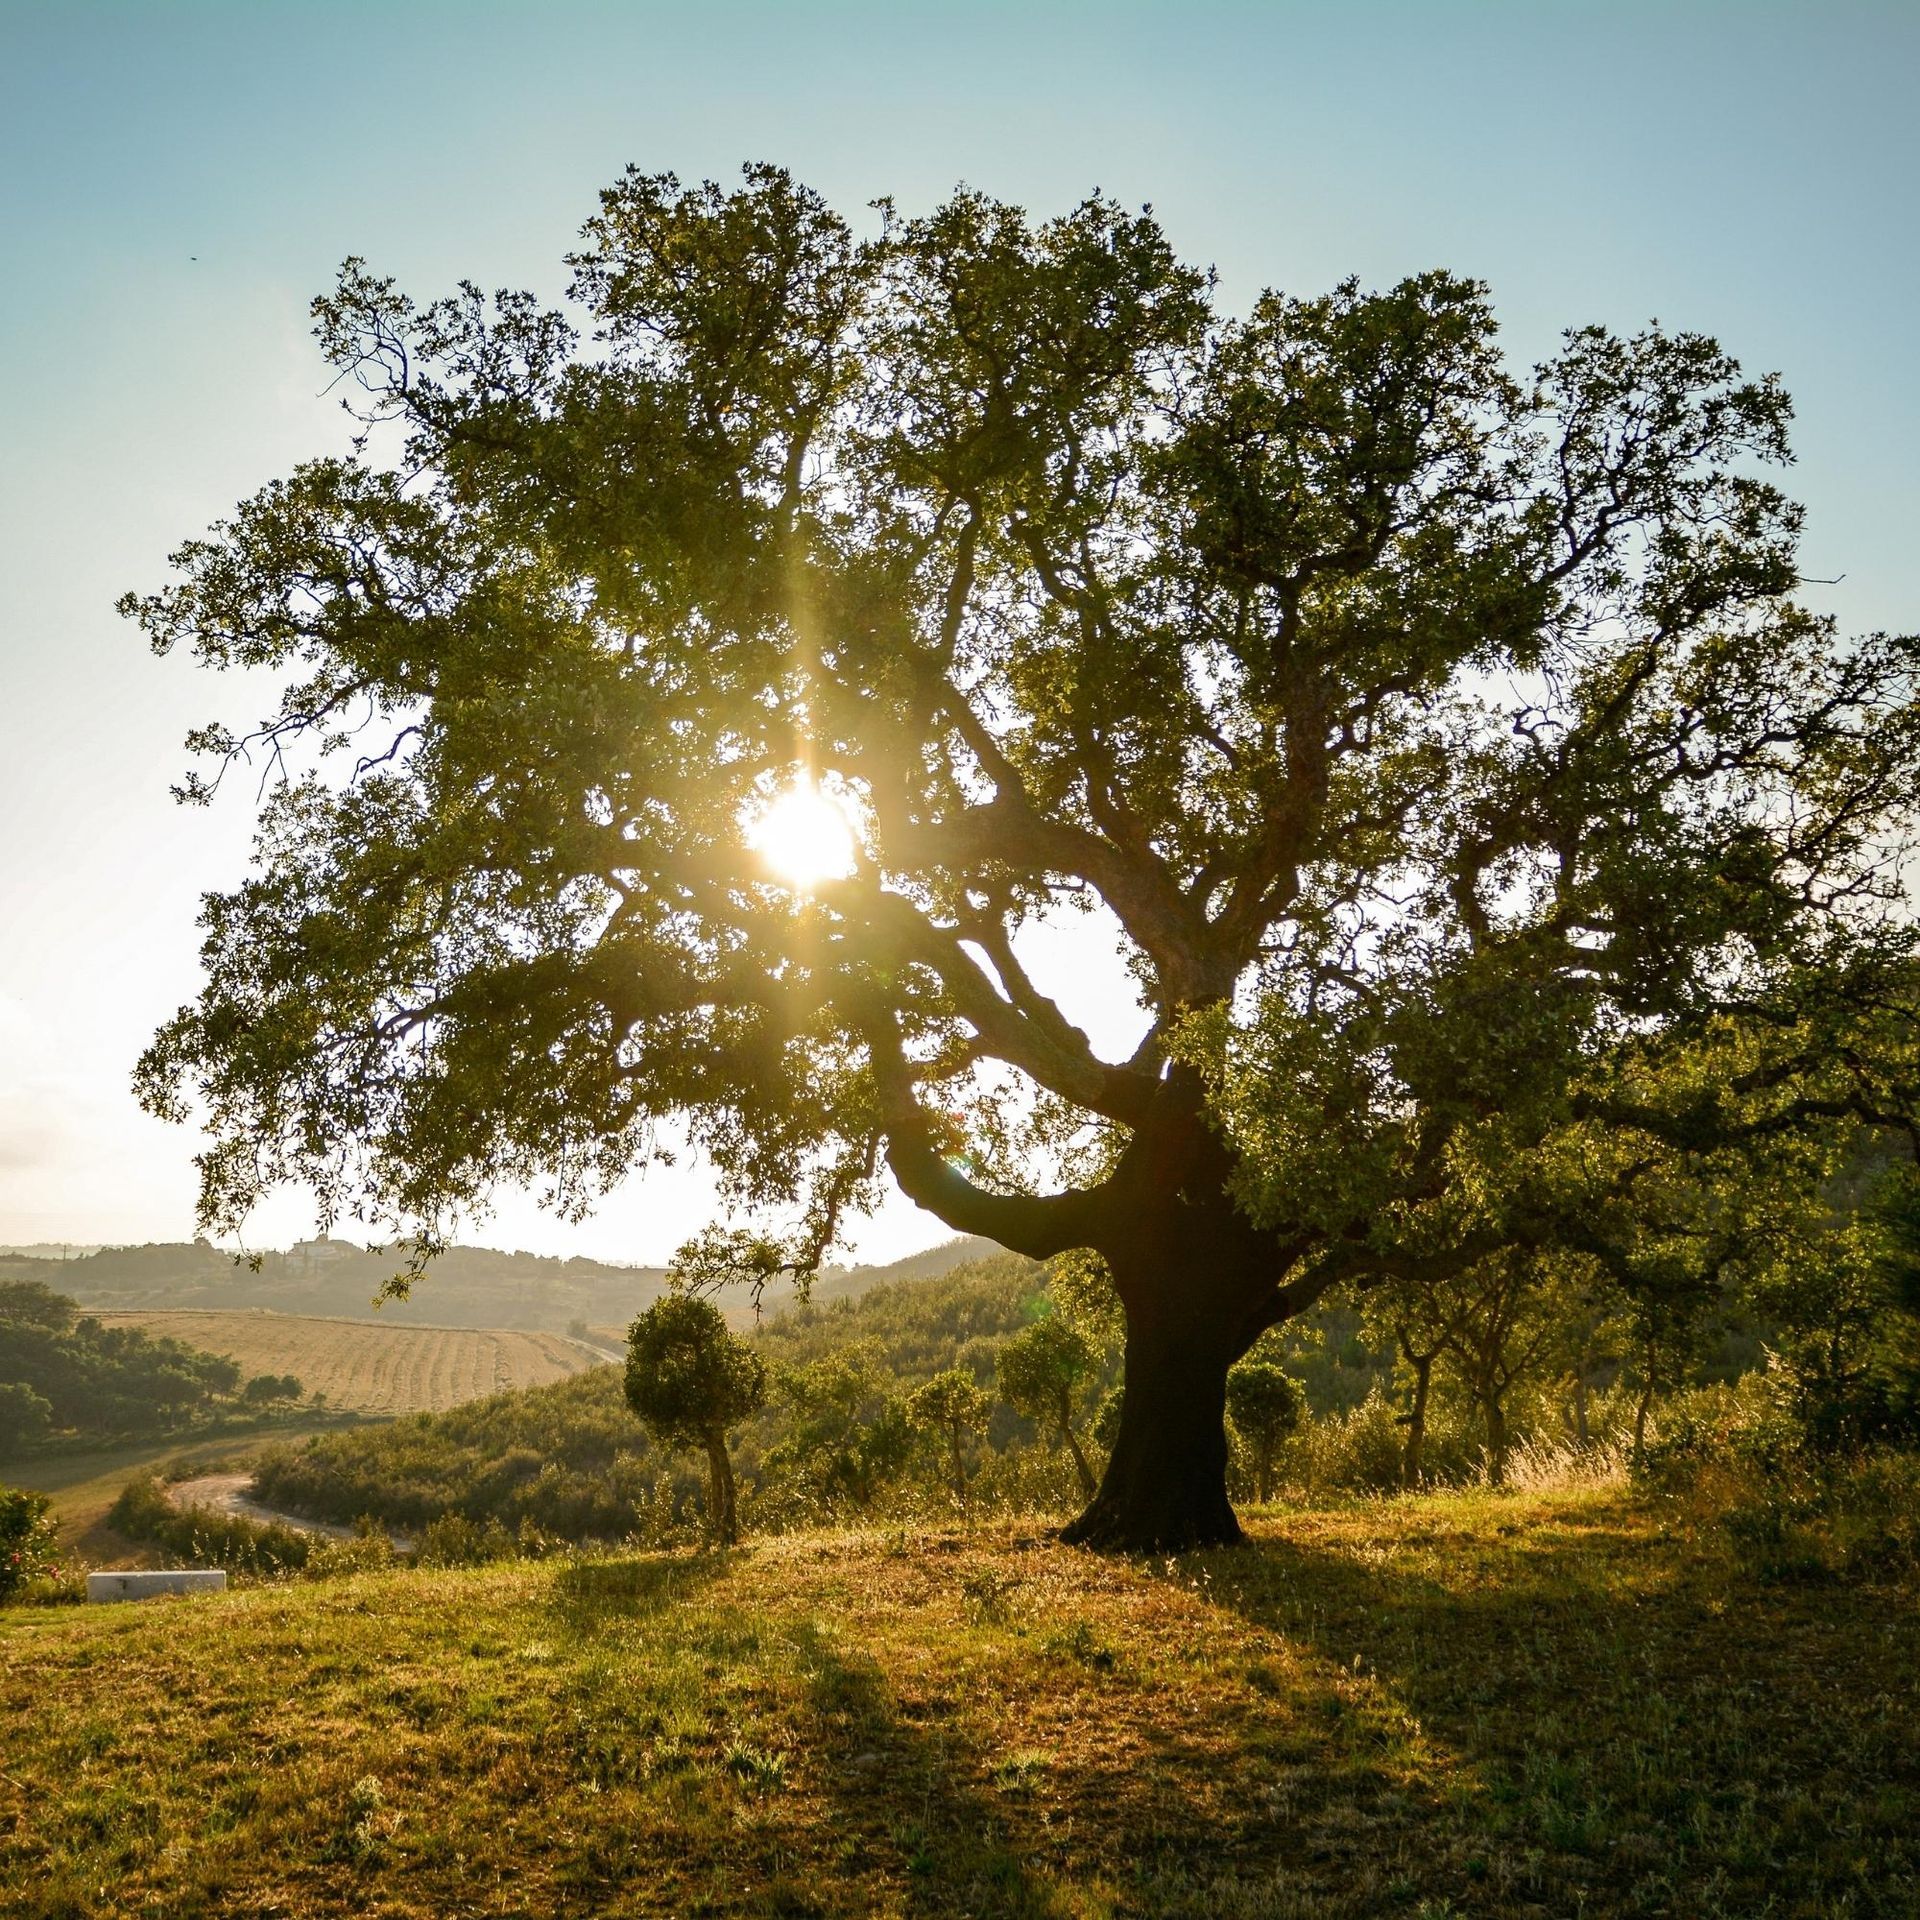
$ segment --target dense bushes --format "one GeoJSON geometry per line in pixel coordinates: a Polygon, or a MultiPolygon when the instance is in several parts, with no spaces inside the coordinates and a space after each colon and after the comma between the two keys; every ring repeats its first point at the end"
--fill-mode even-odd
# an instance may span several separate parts
{"type": "Polygon", "coordinates": [[[478,1524],[496,1519],[511,1533],[527,1520],[562,1537],[617,1539],[647,1532],[663,1473],[672,1475],[625,1404],[619,1371],[606,1367],[532,1390],[497,1394],[439,1414],[417,1414],[385,1425],[317,1437],[302,1447],[269,1450],[256,1476],[260,1497],[272,1506],[349,1525],[365,1515],[416,1533],[444,1514],[458,1514],[478,1524]]]}
{"type": "Polygon", "coordinates": [[[1807,1394],[1805,1378],[1790,1361],[1779,1359],[1732,1385],[1716,1385],[1676,1395],[1664,1407],[1642,1463],[1642,1475],[1653,1492],[1672,1500],[1704,1526],[1717,1526],[1735,1560],[1748,1572],[1767,1581],[1868,1579],[1920,1570],[1920,1454],[1889,1443],[1836,1445],[1832,1402],[1807,1394]]]}
{"type": "Polygon", "coordinates": [[[148,1475],[129,1482],[108,1514],[109,1525],[129,1538],[150,1542],[191,1565],[221,1567],[236,1573],[282,1574],[305,1566],[317,1542],[310,1535],[285,1526],[259,1523],[238,1515],[172,1505],[158,1480],[148,1475]]]}

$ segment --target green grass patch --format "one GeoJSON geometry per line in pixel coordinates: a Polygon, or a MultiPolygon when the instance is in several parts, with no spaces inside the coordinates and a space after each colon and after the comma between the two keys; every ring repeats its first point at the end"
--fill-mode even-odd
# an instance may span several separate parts
{"type": "Polygon", "coordinates": [[[949,1532],[791,1535],[723,1555],[608,1556],[244,1586],[217,1600],[0,1613],[0,1911],[17,1916],[714,1914],[1123,1916],[1910,1915],[1920,1908],[1920,1594],[1909,1576],[1812,1588],[1743,1572],[1720,1535],[1657,1503],[1591,1492],[1388,1501],[1267,1517],[1250,1549],[1144,1563],[1092,1559],[1018,1525],[949,1532]]]}

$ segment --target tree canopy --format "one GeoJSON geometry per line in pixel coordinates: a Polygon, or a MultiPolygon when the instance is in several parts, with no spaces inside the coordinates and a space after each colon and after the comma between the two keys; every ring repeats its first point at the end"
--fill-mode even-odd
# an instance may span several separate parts
{"type": "Polygon", "coordinates": [[[1901,882],[1915,771],[1914,641],[1841,637],[1796,599],[1799,512],[1766,474],[1788,457],[1786,394],[1694,332],[1575,330],[1536,368],[1503,360],[1487,290],[1443,271],[1226,310],[1151,217],[1097,197],[1048,222],[966,190],[921,217],[883,205],[865,236],[777,168],[751,167],[735,191],[628,172],[586,226],[566,311],[470,286],[423,306],[355,260],[315,307],[320,345],[365,424],[352,454],[303,464],[176,555],[173,584],[124,603],[158,647],[280,676],[281,700],[253,732],[196,735],[216,770],[263,757],[274,772],[251,876],[206,904],[206,986],[145,1055],[139,1086],[156,1111],[210,1115],[203,1217],[229,1227],[278,1179],[423,1236],[502,1180],[541,1181],[577,1209],[683,1125],[761,1226],[709,1235],[683,1262],[694,1278],[807,1273],[882,1173],[951,1224],[1039,1258],[1082,1247],[1101,1254],[1127,1315],[1127,1393],[1106,1482],[1074,1537],[1144,1547],[1234,1537],[1221,1422],[1226,1369],[1261,1333],[1339,1282],[1568,1240],[1638,1284],[1701,1263],[1694,1177],[1711,1156],[1792,1155],[1823,1128],[1913,1121],[1911,940],[1901,882]],[[1022,958],[1036,923],[1097,904],[1140,1001],[1138,1046],[1105,1059],[1022,958]],[[815,819],[809,859],[773,853],[796,808],[815,819]]]}

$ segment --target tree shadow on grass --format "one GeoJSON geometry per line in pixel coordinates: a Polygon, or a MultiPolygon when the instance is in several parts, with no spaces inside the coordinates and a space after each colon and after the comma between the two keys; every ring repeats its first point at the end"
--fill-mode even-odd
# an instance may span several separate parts
{"type": "MultiPolygon", "coordinates": [[[[799,1655],[815,1737],[811,1758],[833,1811],[841,1865],[850,1877],[904,1881],[905,1906],[910,1913],[1051,1920],[1060,1910],[1057,1888],[1034,1866],[1035,1835],[1018,1802],[1023,1789],[1017,1761],[1001,1763],[1004,1790],[980,1784],[980,1757],[946,1724],[950,1714],[941,1700],[911,1706],[900,1699],[879,1662],[868,1653],[844,1647],[816,1621],[807,1620],[789,1635],[799,1655]]],[[[809,1911],[827,1914],[842,1911],[829,1895],[809,1911]]]]}
{"type": "Polygon", "coordinates": [[[703,1552],[692,1555],[662,1551],[637,1557],[571,1561],[557,1568],[551,1590],[551,1604],[569,1628],[584,1635],[642,1616],[654,1614],[692,1598],[725,1573],[729,1563],[725,1553],[703,1552]]]}
{"type": "MultiPolygon", "coordinates": [[[[1794,1594],[1741,1585],[1702,1565],[1624,1505],[1570,1528],[1517,1522],[1478,1532],[1397,1516],[1371,1541],[1306,1544],[1275,1531],[1234,1552],[1192,1556],[1151,1570],[1280,1643],[1279,1658],[1248,1676],[1271,1700],[1274,1720],[1319,1720],[1323,1761],[1296,1767],[1296,1816],[1343,1785],[1372,1849],[1403,1853],[1419,1893],[1469,1901],[1505,1886],[1505,1897],[1598,1913],[1747,1912],[1771,1908],[1783,1883],[1814,1909],[1893,1914],[1920,1910],[1920,1631],[1862,1593],[1794,1594]]],[[[1248,1746],[1274,1738],[1256,1715],[1248,1746]]]]}
{"type": "MultiPolygon", "coordinates": [[[[904,1700],[881,1662],[812,1613],[729,1606],[722,1584],[731,1556],[663,1554],[569,1564],[556,1570],[550,1602],[558,1621],[594,1651],[587,1673],[567,1702],[555,1735],[572,1743],[574,1770],[605,1795],[631,1788],[685,1795],[672,1852],[688,1909],[825,1920],[866,1912],[1053,1920],[1060,1910],[1054,1888],[1030,1866],[1023,1823],[982,1780],[982,1761],[949,1728],[940,1704],[904,1700]],[[617,1665],[623,1653],[647,1663],[642,1673],[617,1665]],[[717,1825],[715,1793],[733,1812],[717,1825]]],[[[578,1885],[617,1900],[634,1876],[656,1872],[664,1851],[658,1837],[625,1850],[591,1847],[578,1866],[578,1885]]]]}

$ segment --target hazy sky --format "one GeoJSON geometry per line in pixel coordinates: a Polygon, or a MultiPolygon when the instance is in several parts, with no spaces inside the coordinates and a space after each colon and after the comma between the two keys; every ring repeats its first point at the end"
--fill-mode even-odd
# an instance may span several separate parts
{"type": "MultiPolygon", "coordinates": [[[[1752,367],[1780,369],[1799,404],[1797,491],[1810,508],[1806,571],[1845,579],[1818,597],[1856,628],[1920,623],[1919,115],[1920,5],[1407,1],[1403,4],[955,5],[483,4],[0,4],[0,1241],[174,1238],[191,1232],[193,1138],[138,1114],[126,1078],[144,1038],[195,987],[196,895],[242,870],[250,795],[236,790],[209,816],[168,802],[187,725],[252,707],[181,660],[154,661],[110,609],[121,589],[157,585],[170,547],[339,431],[306,330],[306,303],[350,251],[426,294],[459,277],[559,291],[561,259],[600,188],[625,164],[726,178],[746,159],[782,162],[850,212],[881,193],[920,208],[962,181],[1049,212],[1097,187],[1155,208],[1187,257],[1215,264],[1234,303],[1266,283],[1310,292],[1350,272],[1375,285],[1434,264],[1490,279],[1516,357],[1544,352],[1564,324],[1664,322],[1714,331],[1752,367]]],[[[510,1196],[482,1237],[544,1250],[659,1259],[702,1217],[699,1175],[653,1172],[576,1230],[510,1196]]],[[[860,1243],[875,1258],[944,1237],[945,1230],[900,1202],[860,1243]]],[[[311,1211],[292,1195],[260,1217],[256,1239],[275,1245],[311,1228],[311,1211]]]]}

